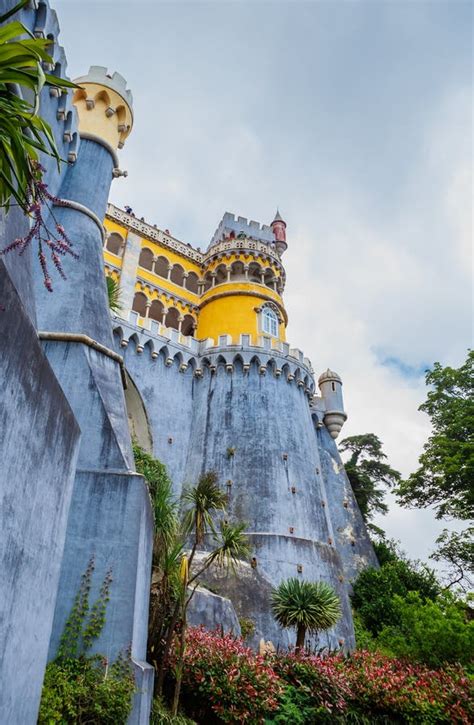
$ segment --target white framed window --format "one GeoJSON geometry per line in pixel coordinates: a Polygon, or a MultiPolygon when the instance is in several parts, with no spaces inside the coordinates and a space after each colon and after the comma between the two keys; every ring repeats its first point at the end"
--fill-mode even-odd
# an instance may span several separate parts
{"type": "Polygon", "coordinates": [[[274,337],[278,337],[278,319],[277,315],[274,310],[269,307],[264,307],[262,313],[262,326],[263,332],[268,334],[274,337]]]}

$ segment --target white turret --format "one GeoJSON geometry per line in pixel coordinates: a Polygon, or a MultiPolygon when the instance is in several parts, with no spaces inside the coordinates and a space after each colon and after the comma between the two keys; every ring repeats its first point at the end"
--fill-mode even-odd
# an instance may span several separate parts
{"type": "Polygon", "coordinates": [[[323,420],[333,440],[337,438],[344,423],[348,416],[344,411],[342,391],[342,382],[340,376],[336,373],[328,368],[319,378],[318,382],[325,408],[323,420]]]}

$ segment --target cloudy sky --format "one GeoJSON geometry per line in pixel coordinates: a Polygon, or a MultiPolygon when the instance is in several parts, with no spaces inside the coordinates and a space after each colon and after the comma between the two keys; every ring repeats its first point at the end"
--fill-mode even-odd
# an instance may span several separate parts
{"type": "MultiPolygon", "coordinates": [[[[374,431],[382,440],[391,465],[406,474],[414,470],[429,429],[427,417],[416,410],[425,397],[424,370],[435,361],[458,366],[472,340],[471,260],[472,128],[472,4],[461,0],[262,1],[170,2],[55,0],[62,30],[60,40],[67,50],[70,77],[83,75],[92,63],[123,73],[134,96],[135,126],[120,159],[130,175],[114,182],[111,199],[117,205],[131,204],[137,215],[204,249],[225,210],[269,224],[278,205],[288,225],[286,304],[290,318],[287,338],[309,356],[317,373],[329,366],[342,374],[348,420],[341,436],[374,431]]],[[[392,503],[390,514],[378,522],[414,557],[427,558],[441,526],[429,511],[402,510],[392,503]]]]}

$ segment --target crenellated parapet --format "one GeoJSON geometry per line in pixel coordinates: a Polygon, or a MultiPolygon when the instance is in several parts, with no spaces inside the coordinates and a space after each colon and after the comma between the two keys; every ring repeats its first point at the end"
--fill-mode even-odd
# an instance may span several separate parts
{"type": "Polygon", "coordinates": [[[274,246],[275,240],[274,234],[270,225],[261,224],[257,221],[252,220],[248,221],[246,217],[238,216],[226,211],[213,236],[209,245],[208,252],[215,245],[227,237],[232,236],[238,237],[242,235],[274,246]]]}
{"type": "Polygon", "coordinates": [[[100,139],[102,143],[106,143],[113,149],[122,148],[131,130],[133,123],[133,101],[131,91],[127,89],[126,82],[122,75],[116,72],[110,74],[104,66],[91,66],[87,74],[74,80],[81,87],[74,92],[74,103],[78,111],[81,137],[100,139]]]}
{"type": "Polygon", "coordinates": [[[301,389],[311,400],[315,390],[314,374],[309,359],[305,357],[302,351],[290,347],[288,343],[275,342],[273,347],[268,346],[265,339],[260,340],[261,344],[251,344],[250,335],[242,335],[239,344],[234,344],[230,335],[220,335],[217,341],[211,338],[200,341],[190,336],[184,336],[177,331],[151,321],[150,330],[118,317],[113,317],[113,329],[119,348],[123,349],[132,346],[137,356],[146,355],[155,361],[160,355],[164,357],[166,367],[176,366],[180,373],[191,372],[197,378],[202,377],[205,372],[214,373],[219,365],[223,365],[228,373],[233,373],[240,368],[245,374],[253,365],[257,368],[260,375],[272,375],[277,378],[281,378],[301,389]]]}

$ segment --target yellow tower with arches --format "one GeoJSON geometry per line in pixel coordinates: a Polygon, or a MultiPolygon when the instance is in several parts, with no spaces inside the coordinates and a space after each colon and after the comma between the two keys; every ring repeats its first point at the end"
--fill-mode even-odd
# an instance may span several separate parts
{"type": "Polygon", "coordinates": [[[117,282],[121,291],[122,315],[148,329],[164,334],[167,328],[176,330],[181,336],[213,340],[216,345],[224,335],[227,343],[277,347],[286,340],[287,315],[282,296],[285,284],[285,272],[281,258],[286,249],[286,224],[278,212],[270,225],[264,225],[226,212],[204,252],[174,238],[168,230],[161,230],[136,217],[129,206],[124,211],[110,204],[105,221],[106,233],[104,248],[105,272],[117,282]]]}

